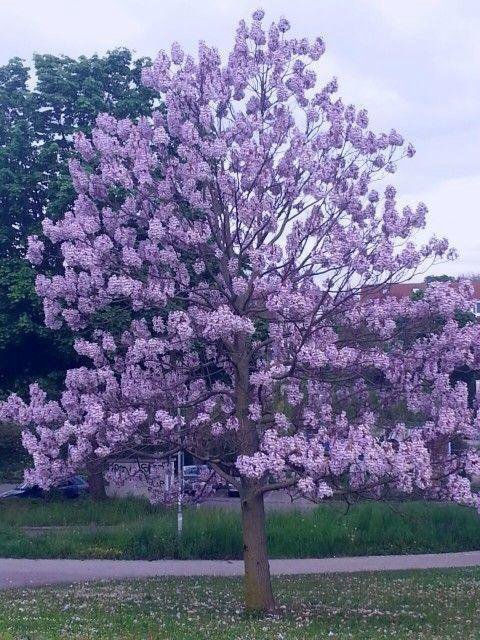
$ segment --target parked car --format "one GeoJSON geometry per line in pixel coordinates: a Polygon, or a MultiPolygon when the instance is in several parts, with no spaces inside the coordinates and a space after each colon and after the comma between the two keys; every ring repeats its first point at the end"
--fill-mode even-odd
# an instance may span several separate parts
{"type": "Polygon", "coordinates": [[[234,485],[230,483],[229,483],[227,487],[227,493],[229,497],[239,497],[240,493],[239,494],[239,489],[234,485]]]}
{"type": "Polygon", "coordinates": [[[193,494],[195,490],[194,485],[202,481],[202,477],[208,477],[210,470],[207,465],[185,465],[183,468],[183,488],[185,493],[189,494],[193,494]]]}
{"type": "Polygon", "coordinates": [[[29,486],[25,484],[22,484],[15,487],[0,494],[0,499],[9,498],[36,498],[44,496],[44,491],[36,485],[32,486],[29,486]]]}
{"type": "Polygon", "coordinates": [[[77,475],[62,481],[47,492],[37,485],[30,486],[24,483],[12,489],[0,494],[0,499],[13,498],[29,498],[56,497],[68,499],[74,499],[87,494],[89,489],[88,484],[82,476],[77,475]]]}

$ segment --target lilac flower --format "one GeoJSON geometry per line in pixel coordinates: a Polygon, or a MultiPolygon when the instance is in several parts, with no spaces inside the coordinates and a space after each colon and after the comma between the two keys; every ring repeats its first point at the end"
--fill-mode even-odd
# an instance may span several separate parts
{"type": "Polygon", "coordinates": [[[28,244],[27,248],[26,257],[28,261],[35,265],[40,265],[43,260],[43,254],[45,246],[43,242],[36,235],[28,237],[28,244]]]}

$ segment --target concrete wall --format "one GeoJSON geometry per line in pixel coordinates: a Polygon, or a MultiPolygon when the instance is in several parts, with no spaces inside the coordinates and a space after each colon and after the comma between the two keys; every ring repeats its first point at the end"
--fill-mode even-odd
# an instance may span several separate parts
{"type": "Polygon", "coordinates": [[[106,474],[107,488],[107,495],[114,497],[125,497],[129,496],[140,497],[148,497],[148,486],[149,482],[164,483],[167,489],[171,486],[173,475],[173,464],[167,463],[166,465],[164,460],[156,462],[154,460],[120,459],[109,461],[106,474]]]}

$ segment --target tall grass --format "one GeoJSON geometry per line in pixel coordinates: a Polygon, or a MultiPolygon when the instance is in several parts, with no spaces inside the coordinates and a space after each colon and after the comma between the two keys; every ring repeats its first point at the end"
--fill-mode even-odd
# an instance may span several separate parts
{"type": "Polygon", "coordinates": [[[117,499],[110,499],[103,501],[96,501],[85,498],[76,500],[28,499],[6,500],[0,501],[0,522],[9,526],[37,526],[114,525],[122,525],[126,523],[137,522],[151,516],[157,517],[164,515],[166,511],[164,507],[150,504],[147,500],[133,498],[117,499]]]}
{"type": "MultiPolygon", "coordinates": [[[[216,509],[189,509],[185,511],[183,533],[180,539],[176,533],[176,513],[137,500],[111,501],[101,504],[81,500],[72,503],[58,502],[47,503],[18,501],[7,508],[0,507],[0,557],[40,557],[153,559],[164,558],[240,558],[242,550],[240,518],[238,511],[216,509]],[[70,525],[62,530],[56,529],[33,535],[23,528],[28,525],[70,525]]],[[[323,505],[309,511],[270,512],[267,516],[267,531],[270,557],[322,557],[379,554],[442,552],[480,549],[480,519],[474,511],[455,505],[413,502],[399,504],[365,503],[356,505],[346,514],[339,505],[323,505]]]]}

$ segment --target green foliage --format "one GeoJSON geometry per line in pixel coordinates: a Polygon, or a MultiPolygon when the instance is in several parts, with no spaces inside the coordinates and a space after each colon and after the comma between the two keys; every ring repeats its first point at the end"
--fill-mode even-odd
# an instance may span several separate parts
{"type": "MultiPolygon", "coordinates": [[[[133,60],[131,52],[126,49],[117,49],[102,56],[72,58],[38,53],[33,60],[35,83],[32,89],[30,69],[17,57],[0,67],[0,397],[11,391],[23,393],[30,382],[38,381],[54,393],[58,389],[66,369],[77,364],[70,335],[66,330],[53,332],[44,327],[42,310],[34,289],[35,271],[23,259],[27,236],[40,230],[41,221],[45,215],[56,219],[70,207],[74,198],[74,192],[68,172],[67,161],[72,154],[72,138],[76,131],[90,132],[98,112],[108,112],[117,117],[136,117],[150,113],[154,100],[153,93],[140,83],[141,68],[150,61],[144,58],[133,60]]],[[[119,318],[111,311],[113,325],[119,318]]],[[[57,258],[51,256],[53,269],[57,258]]]]}
{"type": "Polygon", "coordinates": [[[426,283],[439,282],[454,282],[455,278],[454,277],[444,274],[442,275],[430,275],[425,277],[425,281],[426,283]]]}
{"type": "Polygon", "coordinates": [[[468,311],[456,310],[455,315],[455,319],[461,328],[470,323],[476,323],[479,321],[473,311],[468,311]]]}
{"type": "Polygon", "coordinates": [[[19,257],[11,257],[0,262],[0,397],[12,391],[24,394],[28,384],[35,379],[47,389],[54,390],[59,387],[63,371],[75,361],[72,346],[72,339],[68,331],[52,332],[44,326],[41,304],[36,295],[34,287],[34,273],[29,264],[19,257]]]}
{"type": "MultiPolygon", "coordinates": [[[[0,501],[0,556],[8,556],[38,558],[43,557],[151,559],[169,558],[199,559],[242,558],[240,515],[235,509],[191,508],[185,510],[183,535],[179,540],[176,534],[176,513],[140,500],[109,500],[101,504],[87,499],[73,502],[24,500],[0,501]],[[68,526],[65,530],[52,529],[30,532],[24,528],[68,526]]],[[[475,550],[480,548],[480,520],[474,511],[457,505],[418,502],[402,503],[385,503],[368,502],[354,505],[346,515],[343,504],[326,504],[307,511],[273,511],[267,513],[267,532],[270,557],[324,557],[381,554],[422,553],[475,550]]]]}
{"type": "Polygon", "coordinates": [[[20,482],[23,475],[23,469],[29,462],[29,457],[22,445],[21,438],[21,430],[17,425],[9,424],[0,425],[1,430],[0,447],[0,481],[7,482],[20,482]]]}

